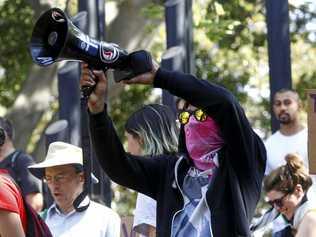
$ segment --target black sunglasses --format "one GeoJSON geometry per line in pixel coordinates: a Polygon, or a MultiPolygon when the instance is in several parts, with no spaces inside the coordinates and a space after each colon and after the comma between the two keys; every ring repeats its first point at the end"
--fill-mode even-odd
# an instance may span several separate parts
{"type": "Polygon", "coordinates": [[[276,207],[282,208],[283,206],[283,202],[284,198],[290,193],[285,193],[283,196],[277,199],[268,201],[269,204],[273,207],[278,206],[276,207]]]}
{"type": "Polygon", "coordinates": [[[193,111],[190,111],[184,110],[179,113],[178,117],[180,124],[184,125],[188,123],[191,115],[194,115],[195,119],[198,121],[202,122],[206,120],[207,118],[207,114],[201,109],[197,109],[193,111]]]}

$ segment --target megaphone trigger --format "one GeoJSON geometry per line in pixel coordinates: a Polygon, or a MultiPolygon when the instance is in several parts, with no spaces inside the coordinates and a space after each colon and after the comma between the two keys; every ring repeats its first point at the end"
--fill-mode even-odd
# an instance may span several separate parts
{"type": "Polygon", "coordinates": [[[92,86],[82,86],[81,88],[81,92],[83,97],[89,97],[94,90],[96,86],[96,85],[92,86]]]}

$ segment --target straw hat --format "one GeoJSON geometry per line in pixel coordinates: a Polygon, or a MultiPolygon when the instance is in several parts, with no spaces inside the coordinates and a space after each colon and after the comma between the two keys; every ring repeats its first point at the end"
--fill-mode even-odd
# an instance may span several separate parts
{"type": "Polygon", "coordinates": [[[47,154],[45,158],[42,162],[29,166],[28,167],[28,168],[33,175],[40,179],[44,176],[45,172],[45,168],[63,165],[72,164],[78,164],[83,165],[83,161],[82,150],[81,148],[67,143],[61,142],[54,142],[49,145],[49,146],[47,154]]]}

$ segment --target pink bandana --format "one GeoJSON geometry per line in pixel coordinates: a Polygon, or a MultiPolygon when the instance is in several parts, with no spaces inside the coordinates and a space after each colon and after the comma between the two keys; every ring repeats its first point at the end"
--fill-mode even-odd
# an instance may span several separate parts
{"type": "Polygon", "coordinates": [[[203,171],[209,169],[214,168],[217,166],[214,161],[215,156],[217,156],[217,151],[219,151],[223,145],[224,141],[220,134],[220,131],[218,126],[214,120],[208,116],[206,120],[202,122],[197,121],[192,115],[189,121],[184,127],[185,133],[185,137],[187,150],[196,168],[197,168],[203,171]]]}

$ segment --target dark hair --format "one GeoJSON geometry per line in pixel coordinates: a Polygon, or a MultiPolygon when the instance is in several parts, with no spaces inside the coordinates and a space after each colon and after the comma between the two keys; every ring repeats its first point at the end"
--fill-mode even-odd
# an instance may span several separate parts
{"type": "Polygon", "coordinates": [[[307,169],[304,166],[302,160],[298,155],[294,154],[289,154],[285,156],[286,164],[272,171],[269,175],[265,177],[264,182],[264,188],[265,192],[269,192],[273,190],[279,191],[285,193],[293,193],[297,184],[301,185],[304,192],[308,191],[312,184],[312,180],[308,173],[307,169]]]}
{"type": "Polygon", "coordinates": [[[76,173],[79,173],[84,171],[83,166],[84,165],[78,164],[72,164],[72,165],[74,168],[76,173]]]}
{"type": "Polygon", "coordinates": [[[156,104],[150,104],[144,106],[132,114],[127,121],[125,125],[125,130],[129,133],[138,138],[142,139],[144,146],[144,153],[147,155],[154,155],[171,153],[175,153],[178,148],[178,129],[176,125],[176,117],[170,108],[164,105],[156,104]]]}
{"type": "Polygon", "coordinates": [[[14,135],[14,132],[12,124],[9,120],[5,118],[0,116],[0,127],[3,128],[3,129],[10,140],[12,140],[14,135]]]}
{"type": "Polygon", "coordinates": [[[301,101],[299,95],[295,90],[287,88],[283,88],[275,92],[274,97],[273,95],[273,100],[275,100],[275,96],[278,94],[281,94],[289,92],[295,95],[296,98],[295,98],[298,103],[302,102],[301,101]]]}

